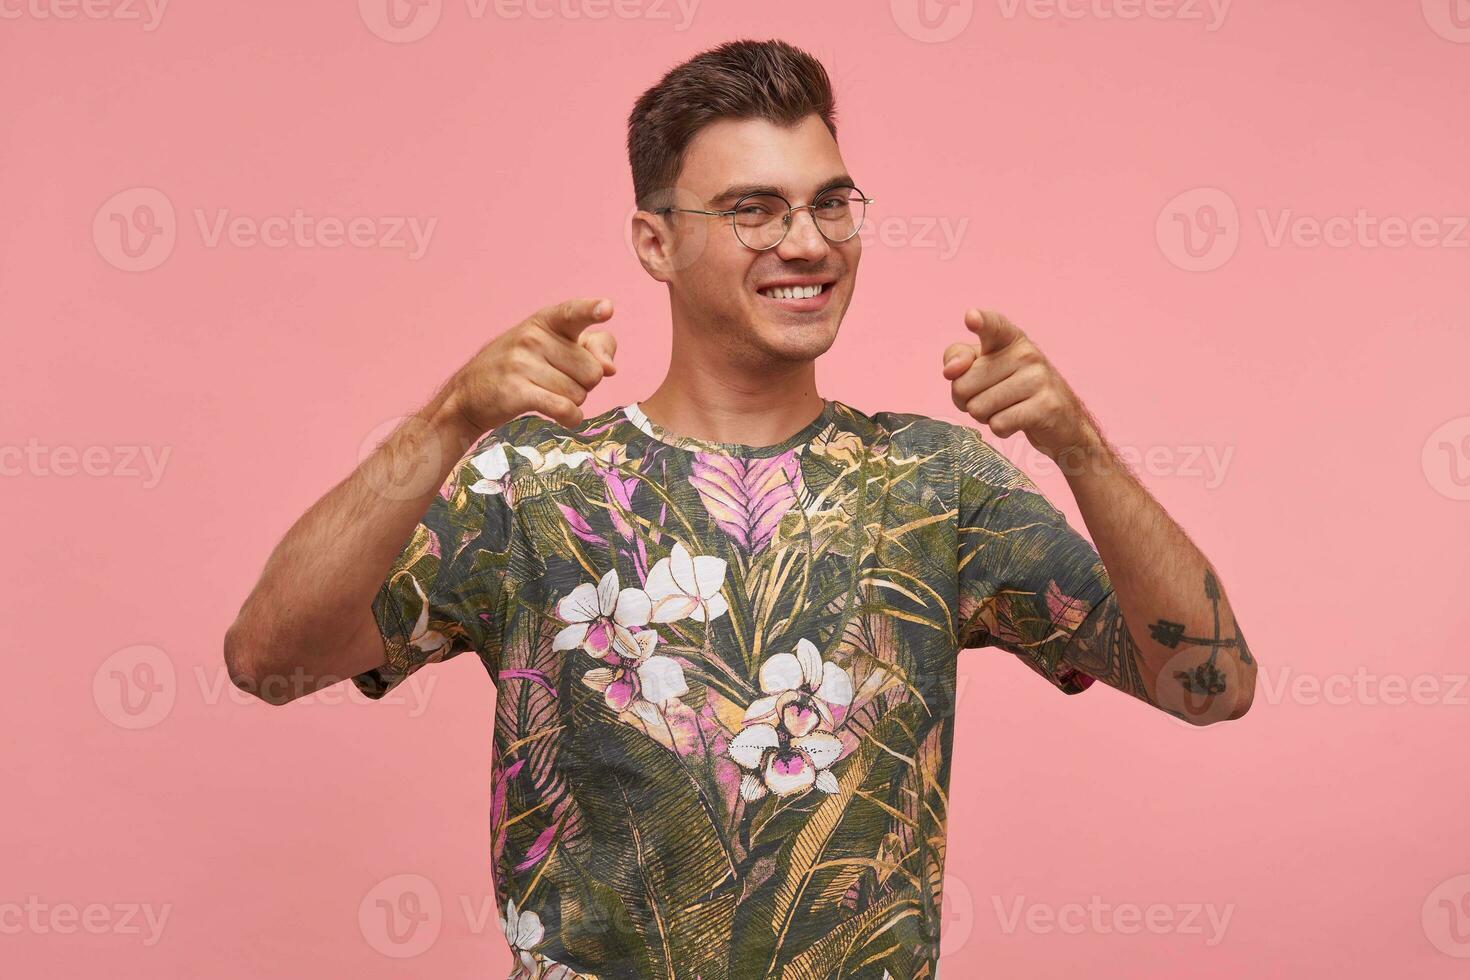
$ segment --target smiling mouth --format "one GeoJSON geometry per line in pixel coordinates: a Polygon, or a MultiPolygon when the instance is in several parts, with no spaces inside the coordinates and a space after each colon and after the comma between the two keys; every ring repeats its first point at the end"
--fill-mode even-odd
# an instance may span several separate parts
{"type": "Polygon", "coordinates": [[[758,290],[759,294],[767,298],[782,300],[798,300],[814,298],[830,291],[835,283],[825,283],[806,286],[797,286],[789,287],[783,286],[771,287],[758,290]]]}

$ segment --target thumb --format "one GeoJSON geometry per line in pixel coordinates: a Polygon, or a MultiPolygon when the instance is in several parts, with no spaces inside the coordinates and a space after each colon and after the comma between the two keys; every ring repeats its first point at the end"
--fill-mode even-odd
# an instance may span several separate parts
{"type": "Polygon", "coordinates": [[[603,330],[589,330],[583,332],[578,338],[578,343],[599,359],[606,375],[614,374],[616,370],[614,359],[617,344],[614,336],[611,332],[603,330]]]}
{"type": "Polygon", "coordinates": [[[949,345],[945,350],[943,357],[943,376],[952,381],[966,371],[974,361],[977,352],[975,345],[967,343],[957,342],[949,345]]]}

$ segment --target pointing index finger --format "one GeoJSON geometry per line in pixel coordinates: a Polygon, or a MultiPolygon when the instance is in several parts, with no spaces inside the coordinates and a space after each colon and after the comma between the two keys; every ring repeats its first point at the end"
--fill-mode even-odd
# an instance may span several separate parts
{"type": "Polygon", "coordinates": [[[1004,316],[996,312],[971,309],[965,315],[965,325],[976,334],[979,339],[983,354],[989,355],[1004,348],[1021,336],[1021,331],[1004,316]]]}
{"type": "Polygon", "coordinates": [[[574,343],[586,327],[608,318],[612,312],[612,303],[609,298],[597,298],[569,300],[547,308],[540,313],[540,322],[551,332],[574,343]]]}

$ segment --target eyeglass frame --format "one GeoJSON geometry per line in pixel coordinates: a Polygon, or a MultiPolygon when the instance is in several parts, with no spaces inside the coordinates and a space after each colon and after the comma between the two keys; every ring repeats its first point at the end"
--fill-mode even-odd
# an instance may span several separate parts
{"type": "MultiPolygon", "coordinates": [[[[698,209],[687,209],[668,206],[651,209],[651,214],[662,215],[673,212],[700,214],[712,216],[730,217],[732,230],[742,245],[756,251],[766,251],[778,247],[791,232],[793,212],[804,209],[815,209],[817,202],[793,207],[784,196],[775,193],[753,192],[739,198],[732,209],[717,211],[698,209]],[[772,245],[761,248],[749,245],[740,234],[734,218],[745,200],[757,197],[774,197],[789,205],[782,219],[784,229],[781,237],[772,245]]],[[[831,239],[822,228],[813,210],[814,223],[823,239],[833,244],[840,244],[856,237],[864,222],[859,221],[852,234],[842,239],[831,239]]],[[[846,186],[858,194],[858,199],[864,203],[864,221],[866,217],[866,206],[874,203],[875,199],[867,197],[854,185],[840,185],[827,188],[823,193],[838,190],[842,186],[846,186]]]]}

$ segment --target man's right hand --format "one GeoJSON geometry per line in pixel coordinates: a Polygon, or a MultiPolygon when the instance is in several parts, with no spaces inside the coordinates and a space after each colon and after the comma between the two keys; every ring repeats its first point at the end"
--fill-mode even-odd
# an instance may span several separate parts
{"type": "Polygon", "coordinates": [[[423,409],[401,425],[347,477],[300,517],[275,548],[225,638],[225,662],[235,684],[277,705],[385,663],[386,648],[370,606],[392,564],[464,451],[481,435],[529,411],[541,412],[568,428],[580,425],[586,393],[614,370],[615,342],[610,332],[585,328],[612,316],[610,299],[572,300],[540,310],[490,342],[449,380],[423,409]],[[408,481],[414,492],[402,492],[403,461],[415,468],[408,481]]]}
{"type": "Polygon", "coordinates": [[[607,298],[570,300],[543,308],[492,340],[453,376],[446,389],[451,407],[479,435],[527,412],[540,412],[567,428],[576,428],[584,419],[580,408],[590,390],[615,371],[616,338],[608,331],[586,329],[612,316],[612,300],[607,298]]]}

